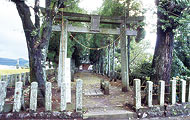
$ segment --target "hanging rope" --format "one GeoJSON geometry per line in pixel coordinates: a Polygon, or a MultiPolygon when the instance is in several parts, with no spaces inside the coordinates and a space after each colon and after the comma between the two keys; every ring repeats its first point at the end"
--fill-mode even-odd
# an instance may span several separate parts
{"type": "MultiPolygon", "coordinates": [[[[120,36],[109,44],[108,45],[97,48],[92,48],[87,46],[83,44],[78,40],[71,34],[70,36],[79,44],[85,48],[87,49],[94,50],[100,50],[106,48],[110,46],[118,40],[120,40],[121,36],[121,35],[124,33],[120,34],[120,36]]],[[[63,43],[63,37],[64,31],[63,33],[64,25],[63,14],[63,10],[62,13],[62,33],[61,31],[62,38],[61,39],[63,43]]],[[[63,48],[63,45],[62,46],[63,48]]]]}
{"type": "Polygon", "coordinates": [[[94,50],[100,50],[106,48],[110,46],[118,40],[120,39],[121,35],[116,39],[109,44],[108,45],[97,48],[92,48],[87,46],[83,44],[78,40],[71,34],[70,36],[79,44],[85,48],[87,49],[94,50]]]}

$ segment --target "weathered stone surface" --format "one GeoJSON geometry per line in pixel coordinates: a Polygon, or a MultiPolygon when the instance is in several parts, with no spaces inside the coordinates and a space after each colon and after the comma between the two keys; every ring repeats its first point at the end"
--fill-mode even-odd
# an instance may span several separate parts
{"type": "Polygon", "coordinates": [[[0,81],[0,114],[2,112],[4,107],[6,95],[6,82],[4,81],[0,81]]]}
{"type": "Polygon", "coordinates": [[[17,79],[17,75],[16,74],[12,74],[12,77],[13,81],[12,79],[13,83],[13,87],[15,87],[17,79]]]}
{"type": "Polygon", "coordinates": [[[135,99],[134,104],[136,105],[134,105],[136,110],[139,110],[137,109],[141,108],[141,83],[140,79],[134,79],[134,101],[135,99]]]}
{"type": "Polygon", "coordinates": [[[8,87],[13,87],[15,83],[13,74],[12,73],[9,77],[10,81],[8,85],[8,87]]]}
{"type": "Polygon", "coordinates": [[[186,81],[181,79],[180,82],[180,102],[183,103],[185,102],[186,96],[186,81]]]}
{"type": "Polygon", "coordinates": [[[1,75],[0,77],[0,81],[6,81],[7,77],[7,75],[1,75]]]}
{"type": "Polygon", "coordinates": [[[0,114],[0,119],[3,120],[17,119],[21,120],[19,119],[82,119],[82,113],[70,112],[30,112],[28,113],[4,113],[0,114]]]}
{"type": "Polygon", "coordinates": [[[165,110],[164,106],[154,106],[152,107],[144,108],[140,108],[137,112],[139,118],[144,118],[147,117],[145,118],[156,117],[163,117],[164,115],[165,110]]]}
{"type": "Polygon", "coordinates": [[[23,82],[23,86],[25,86],[26,78],[26,73],[22,73],[20,74],[21,76],[21,81],[23,82]]]}
{"type": "Polygon", "coordinates": [[[176,80],[170,80],[170,101],[172,105],[176,104],[176,80]]]}
{"type": "Polygon", "coordinates": [[[66,72],[65,76],[66,90],[66,101],[67,103],[71,103],[71,59],[69,58],[64,59],[66,60],[65,63],[66,61],[65,67],[66,71],[64,72],[66,72]]]}
{"type": "Polygon", "coordinates": [[[21,79],[21,74],[16,74],[16,81],[14,82],[22,82],[21,79]]]}
{"type": "Polygon", "coordinates": [[[8,75],[7,75],[6,79],[7,77],[6,82],[6,86],[9,86],[11,82],[11,77],[12,76],[8,75]]]}
{"type": "Polygon", "coordinates": [[[36,111],[37,107],[37,97],[38,87],[38,83],[36,82],[32,82],[31,85],[30,99],[30,110],[35,111],[36,111]]]}
{"type": "Polygon", "coordinates": [[[190,114],[190,103],[185,103],[181,104],[171,105],[166,107],[166,111],[165,112],[167,117],[172,116],[186,115],[190,114]]]}
{"type": "Polygon", "coordinates": [[[104,93],[105,95],[109,95],[109,85],[110,87],[109,81],[105,81],[104,84],[105,82],[104,93]]]}
{"type": "Polygon", "coordinates": [[[21,82],[17,82],[15,86],[14,100],[13,108],[13,112],[19,112],[21,108],[21,103],[22,91],[23,83],[21,82]]]}
{"type": "Polygon", "coordinates": [[[160,106],[164,106],[164,101],[165,103],[164,99],[165,101],[164,95],[165,97],[165,81],[161,80],[159,82],[159,102],[160,106]]]}
{"type": "Polygon", "coordinates": [[[13,104],[11,103],[5,103],[4,106],[3,112],[12,112],[13,108],[13,104]]]}
{"type": "Polygon", "coordinates": [[[46,88],[45,101],[45,110],[47,111],[51,111],[52,109],[52,86],[51,82],[47,82],[46,84],[46,88]]]}
{"type": "Polygon", "coordinates": [[[82,91],[83,92],[82,88],[83,90],[83,81],[80,79],[79,78],[76,82],[76,112],[82,112],[82,93],[83,95],[82,91]]]}
{"type": "Polygon", "coordinates": [[[61,87],[61,83],[64,82],[65,82],[65,73],[66,69],[65,68],[66,60],[65,60],[67,56],[67,46],[68,32],[67,34],[68,21],[64,21],[64,26],[62,26],[62,28],[60,40],[60,46],[59,55],[59,59],[58,74],[58,78],[57,82],[59,87],[61,87]]]}
{"type": "Polygon", "coordinates": [[[151,81],[147,81],[146,85],[147,83],[147,97],[148,107],[152,107],[153,106],[152,103],[152,96],[153,86],[153,82],[151,81]]]}
{"type": "Polygon", "coordinates": [[[67,106],[66,101],[66,85],[67,84],[63,83],[61,85],[61,100],[60,109],[61,111],[65,111],[67,106]]]}

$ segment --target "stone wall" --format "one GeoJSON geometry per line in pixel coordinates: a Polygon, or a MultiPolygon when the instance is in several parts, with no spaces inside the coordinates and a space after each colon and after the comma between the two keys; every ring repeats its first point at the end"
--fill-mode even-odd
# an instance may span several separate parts
{"type": "Polygon", "coordinates": [[[185,115],[189,115],[190,113],[190,104],[189,102],[187,103],[177,104],[173,105],[157,106],[145,108],[142,108],[138,109],[137,114],[139,118],[144,118],[159,117],[169,117],[176,116],[185,115]]]}

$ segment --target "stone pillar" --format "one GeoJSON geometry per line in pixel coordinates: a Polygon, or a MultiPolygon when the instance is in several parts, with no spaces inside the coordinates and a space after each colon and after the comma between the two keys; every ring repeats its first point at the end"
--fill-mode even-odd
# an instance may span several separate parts
{"type": "Polygon", "coordinates": [[[79,78],[76,82],[76,112],[82,112],[82,93],[83,95],[82,91],[83,93],[82,87],[83,89],[83,81],[80,79],[79,78]]]}
{"type": "Polygon", "coordinates": [[[23,83],[21,82],[17,82],[15,86],[14,100],[13,108],[13,112],[19,112],[21,108],[21,104],[22,92],[23,83]]]}
{"type": "Polygon", "coordinates": [[[170,93],[171,97],[170,95],[170,101],[172,105],[176,104],[176,80],[170,80],[170,93]]]}
{"type": "Polygon", "coordinates": [[[0,81],[6,81],[7,79],[7,75],[1,75],[1,77],[0,81]]]}
{"type": "Polygon", "coordinates": [[[26,77],[26,73],[21,73],[21,81],[23,82],[23,86],[25,86],[26,77]]]}
{"type": "Polygon", "coordinates": [[[107,74],[109,78],[110,76],[110,72],[111,68],[110,70],[111,65],[110,56],[110,46],[108,46],[108,74],[107,74]]]}
{"type": "Polygon", "coordinates": [[[48,111],[52,111],[52,86],[51,82],[46,82],[46,87],[45,100],[45,110],[48,111]]]}
{"type": "Polygon", "coordinates": [[[139,79],[134,79],[134,98],[135,102],[134,100],[135,108],[137,111],[140,107],[141,109],[141,80],[139,79]]]}
{"type": "Polygon", "coordinates": [[[65,66],[65,60],[67,56],[67,42],[68,36],[67,31],[68,21],[64,21],[64,25],[62,27],[60,42],[59,58],[58,74],[58,80],[57,82],[59,87],[61,87],[60,84],[61,86],[61,82],[65,82],[65,69],[66,71],[65,66]]]}
{"type": "Polygon", "coordinates": [[[6,93],[6,82],[4,81],[0,81],[0,114],[3,110],[4,104],[5,103],[6,93]]]}
{"type": "Polygon", "coordinates": [[[30,110],[35,111],[36,111],[37,107],[37,97],[38,87],[38,83],[36,82],[32,82],[31,85],[30,98],[30,110]]]}
{"type": "Polygon", "coordinates": [[[128,72],[129,74],[128,70],[129,72],[128,63],[128,57],[127,52],[128,54],[127,43],[128,45],[126,38],[126,34],[125,29],[126,31],[126,25],[124,21],[123,21],[121,25],[120,26],[120,32],[121,38],[120,42],[121,52],[121,66],[122,82],[122,91],[125,92],[131,90],[129,84],[129,76],[128,72]]]}
{"type": "Polygon", "coordinates": [[[60,109],[61,111],[65,111],[67,106],[66,101],[66,85],[67,84],[63,83],[61,85],[61,100],[60,109]]]}
{"type": "Polygon", "coordinates": [[[164,99],[165,93],[165,81],[161,80],[159,82],[159,102],[160,106],[164,106],[164,101],[165,97],[164,99]]]}
{"type": "Polygon", "coordinates": [[[187,96],[188,96],[187,101],[190,102],[190,77],[187,78],[188,83],[188,87],[187,96]]]}
{"type": "Polygon", "coordinates": [[[146,85],[147,87],[147,97],[148,107],[152,107],[153,106],[152,103],[152,96],[153,86],[153,82],[151,81],[147,81],[146,85]]]}
{"type": "Polygon", "coordinates": [[[9,75],[7,75],[6,84],[6,86],[10,86],[11,80],[11,76],[9,75]]]}
{"type": "Polygon", "coordinates": [[[70,58],[66,58],[66,62],[65,66],[66,70],[65,72],[66,72],[65,76],[66,90],[66,101],[67,103],[71,103],[71,59],[70,58]]]}
{"type": "Polygon", "coordinates": [[[186,92],[186,81],[182,79],[180,81],[180,102],[183,103],[185,102],[186,92]]]}
{"type": "Polygon", "coordinates": [[[9,75],[10,82],[9,83],[8,87],[13,87],[15,83],[13,74],[9,75]]]}
{"type": "Polygon", "coordinates": [[[14,82],[22,82],[21,79],[21,74],[16,74],[16,81],[14,82]]]}
{"type": "Polygon", "coordinates": [[[17,80],[17,74],[13,74],[13,79],[12,77],[13,81],[13,87],[15,87],[17,80]]]}

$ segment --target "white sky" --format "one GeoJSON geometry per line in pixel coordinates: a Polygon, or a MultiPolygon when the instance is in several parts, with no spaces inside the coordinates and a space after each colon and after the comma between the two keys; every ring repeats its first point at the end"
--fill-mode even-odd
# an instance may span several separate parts
{"type": "MultiPolygon", "coordinates": [[[[0,57],[7,58],[17,59],[20,58],[28,59],[28,55],[26,42],[25,37],[22,26],[21,20],[16,9],[16,7],[14,3],[10,2],[7,1],[9,0],[0,0],[0,17],[1,15],[0,24],[0,57]]],[[[103,0],[81,0],[79,6],[90,12],[94,11],[101,7],[103,0]]],[[[156,35],[151,33],[151,26],[149,26],[145,29],[147,30],[147,34],[145,39],[150,40],[153,47],[155,46],[155,41],[156,35]]],[[[154,5],[153,0],[142,0],[146,8],[149,8],[153,6],[151,5],[154,5]]],[[[153,17],[152,14],[153,13],[147,13],[146,16],[148,16],[148,22],[152,23],[156,22],[156,19],[149,19],[153,17]]],[[[33,0],[28,0],[28,2],[35,1],[33,0]]]]}

